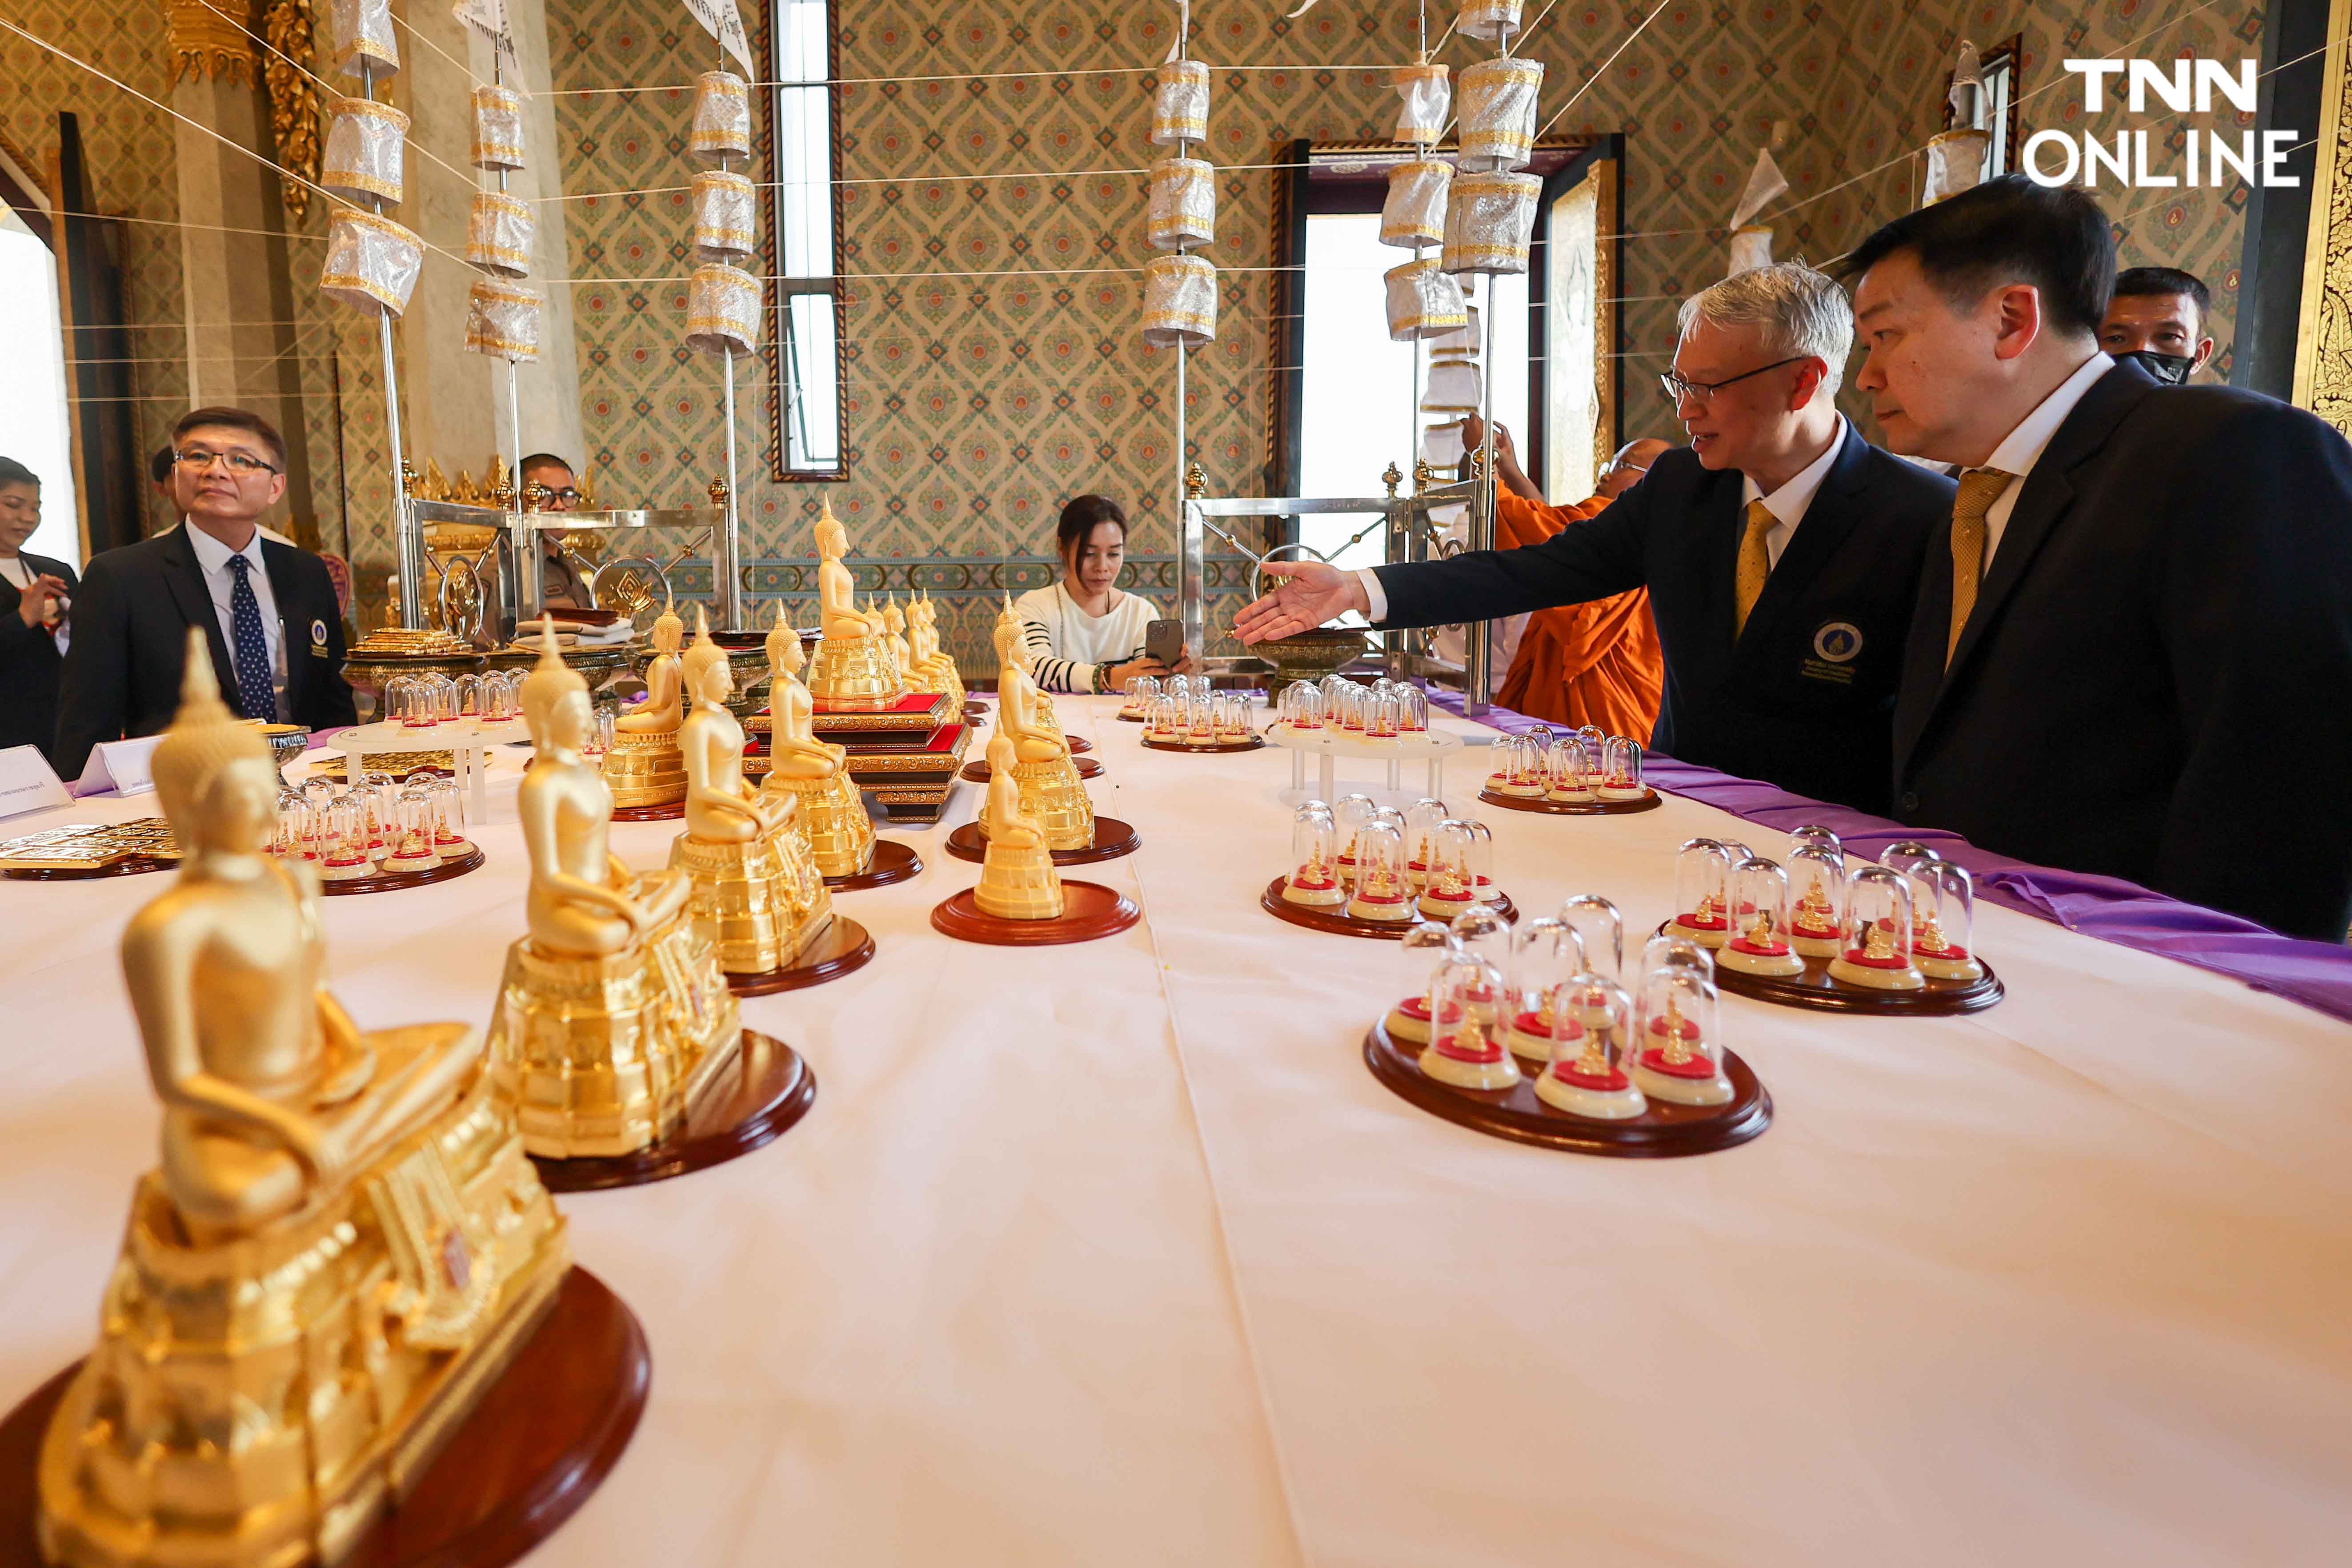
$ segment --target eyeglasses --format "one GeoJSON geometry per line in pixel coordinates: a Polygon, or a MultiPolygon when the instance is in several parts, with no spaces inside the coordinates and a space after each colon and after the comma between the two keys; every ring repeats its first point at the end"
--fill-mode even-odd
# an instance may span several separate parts
{"type": "Polygon", "coordinates": [[[225,463],[231,475],[241,479],[261,473],[277,474],[280,469],[259,458],[239,452],[217,453],[202,449],[191,449],[174,452],[174,463],[201,473],[217,461],[225,463]]]}
{"type": "Polygon", "coordinates": [[[1708,400],[1724,387],[1780,367],[1816,357],[1798,354],[1712,384],[1694,382],[1671,370],[1660,374],[1659,380],[1668,401],[1678,403],[1685,397],[1699,401],[1708,400]]]}

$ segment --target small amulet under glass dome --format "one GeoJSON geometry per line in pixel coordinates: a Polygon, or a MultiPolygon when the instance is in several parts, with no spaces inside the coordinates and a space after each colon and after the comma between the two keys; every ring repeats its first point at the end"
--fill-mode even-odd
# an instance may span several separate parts
{"type": "Polygon", "coordinates": [[[1448,954],[1432,980],[1429,1004],[1433,1020],[1431,1040],[1420,1053],[1419,1065],[1425,1077],[1465,1089],[1489,1090],[1511,1088],[1521,1077],[1515,1058],[1497,1037],[1493,1020],[1496,1001],[1505,991],[1500,970],[1472,952],[1448,954]]]}
{"type": "Polygon", "coordinates": [[[1717,962],[1724,968],[1759,975],[1790,977],[1803,973],[1804,960],[1790,945],[1789,880],[1786,872],[1774,861],[1750,857],[1734,865],[1732,875],[1733,929],[1726,943],[1717,952],[1717,962]]]}
{"type": "Polygon", "coordinates": [[[1675,874],[1675,915],[1668,929],[1710,950],[1722,947],[1730,934],[1730,853],[1722,844],[1707,837],[1687,840],[1677,851],[1675,874]]]}
{"type": "MultiPolygon", "coordinates": [[[[1383,1025],[1393,1040],[1425,1047],[1431,1037],[1430,994],[1434,974],[1443,959],[1461,950],[1449,930],[1434,923],[1421,922],[1403,932],[1399,941],[1404,973],[1412,988],[1385,1016],[1383,1025]]],[[[1458,1013],[1450,1022],[1460,1023],[1458,1013]]]]}
{"type": "Polygon", "coordinates": [[[1336,908],[1348,902],[1348,892],[1339,877],[1338,829],[1330,810],[1319,802],[1309,802],[1295,814],[1292,833],[1291,867],[1281,896],[1287,901],[1312,908],[1336,908]]]}
{"type": "Polygon", "coordinates": [[[1841,951],[1828,966],[1832,977],[1851,984],[1888,991],[1921,989],[1926,980],[1912,960],[1913,914],[1908,879],[1893,869],[1866,864],[1854,868],[1846,884],[1841,930],[1841,951]]]}
{"type": "Polygon", "coordinates": [[[1707,1106],[1729,1103],[1735,1092],[1723,1066],[1718,1000],[1715,985],[1687,964],[1661,965],[1644,977],[1629,1077],[1649,1098],[1683,1105],[1707,1106]]]}

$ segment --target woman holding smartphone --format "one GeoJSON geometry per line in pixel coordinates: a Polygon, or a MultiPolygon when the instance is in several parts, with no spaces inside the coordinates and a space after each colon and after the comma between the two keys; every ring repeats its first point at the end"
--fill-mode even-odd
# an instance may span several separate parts
{"type": "Polygon", "coordinates": [[[1106,693],[1121,691],[1129,679],[1192,671],[1189,655],[1171,667],[1146,654],[1147,630],[1158,614],[1150,602],[1116,587],[1123,564],[1128,522],[1121,507],[1105,496],[1086,493],[1071,500],[1061,511],[1057,528],[1057,552],[1065,567],[1061,580],[1052,586],[1030,591],[1014,602],[1023,626],[1032,678],[1042,689],[1052,692],[1106,693]]]}

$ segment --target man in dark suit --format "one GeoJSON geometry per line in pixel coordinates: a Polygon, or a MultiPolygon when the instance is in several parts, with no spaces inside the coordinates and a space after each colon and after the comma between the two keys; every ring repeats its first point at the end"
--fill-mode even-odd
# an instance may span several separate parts
{"type": "Polygon", "coordinates": [[[2229,386],[2162,386],[2137,363],[2116,364],[2097,346],[2116,268],[2108,218],[2087,195],[2010,176],[1893,221],[1853,253],[1867,359],[1858,377],[1894,448],[1964,465],[1954,510],[1924,573],[1895,722],[1896,810],[1904,821],[1954,829],[1981,847],[2032,861],[2116,876],[2303,936],[2341,941],[2352,918],[2352,447],[2309,413],[2229,386]]]}
{"type": "Polygon", "coordinates": [[[63,777],[79,777],[93,747],[100,742],[160,731],[176,709],[188,626],[204,627],[226,701],[241,716],[322,728],[356,722],[352,696],[341,675],[344,646],[341,615],[328,570],[316,556],[262,536],[257,521],[285,493],[284,446],[276,429],[255,415],[230,407],[190,412],[174,428],[173,499],[185,522],[148,540],[94,556],[78,597],[60,689],[55,760],[63,777]]]}
{"type": "Polygon", "coordinates": [[[1853,335],[1850,307],[1835,282],[1801,266],[1778,264],[1736,275],[1685,302],[1674,369],[1664,376],[1691,445],[1664,452],[1608,510],[1528,547],[1345,574],[1317,563],[1267,563],[1266,573],[1288,581],[1243,611],[1235,627],[1245,643],[1287,636],[1354,608],[1378,626],[1406,627],[1486,619],[1648,587],[1665,668],[1654,746],[1679,758],[1868,811],[1886,808],[1893,702],[1927,541],[1949,513],[1951,482],[1872,447],[1837,414],[1833,400],[1853,335]]]}
{"type": "Polygon", "coordinates": [[[61,640],[70,642],[63,616],[76,584],[74,572],[67,563],[23,552],[22,546],[40,526],[40,479],[22,463],[0,457],[0,581],[5,581],[5,608],[0,608],[0,749],[31,744],[48,753],[54,736],[61,640]]]}

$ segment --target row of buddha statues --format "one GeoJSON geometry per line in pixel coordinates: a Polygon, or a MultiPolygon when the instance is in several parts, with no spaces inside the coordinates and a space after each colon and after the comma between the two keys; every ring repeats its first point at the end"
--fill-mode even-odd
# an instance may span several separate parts
{"type": "MultiPolygon", "coordinates": [[[[571,1260],[567,1228],[531,1162],[628,1155],[674,1134],[739,1060],[744,1031],[729,977],[789,965],[834,922],[825,877],[854,875],[874,854],[873,828],[840,748],[811,728],[824,691],[802,683],[802,639],[780,617],[766,644],[771,674],[769,771],[752,786],[726,650],[668,613],[656,625],[646,701],[621,719],[601,765],[587,682],[562,660],[551,626],[520,695],[534,752],[517,795],[530,871],[523,935],[510,946],[488,1032],[457,1022],[362,1032],[326,988],[320,879],[307,860],[272,855],[280,789],[267,742],[224,706],[201,633],[192,633],[180,711],[152,756],[156,795],[184,855],[173,884],[133,916],[122,942],[122,963],[163,1119],[158,1165],[138,1183],[94,1351],[75,1373],[45,1435],[37,1465],[37,1530],[47,1559],[79,1568],[340,1561],[466,1415],[550,1309],[571,1260]],[[616,798],[675,788],[684,820],[665,868],[632,870],[607,842],[616,798]]],[[[1090,841],[1093,810],[1049,701],[1028,675],[1009,600],[996,627],[1002,717],[992,738],[979,906],[1003,920],[1055,920],[1064,899],[1052,852],[1090,841]]],[[[852,610],[838,524],[826,514],[819,669],[877,682],[957,682],[919,599],[911,647],[898,648],[887,619],[852,610]]]]}

